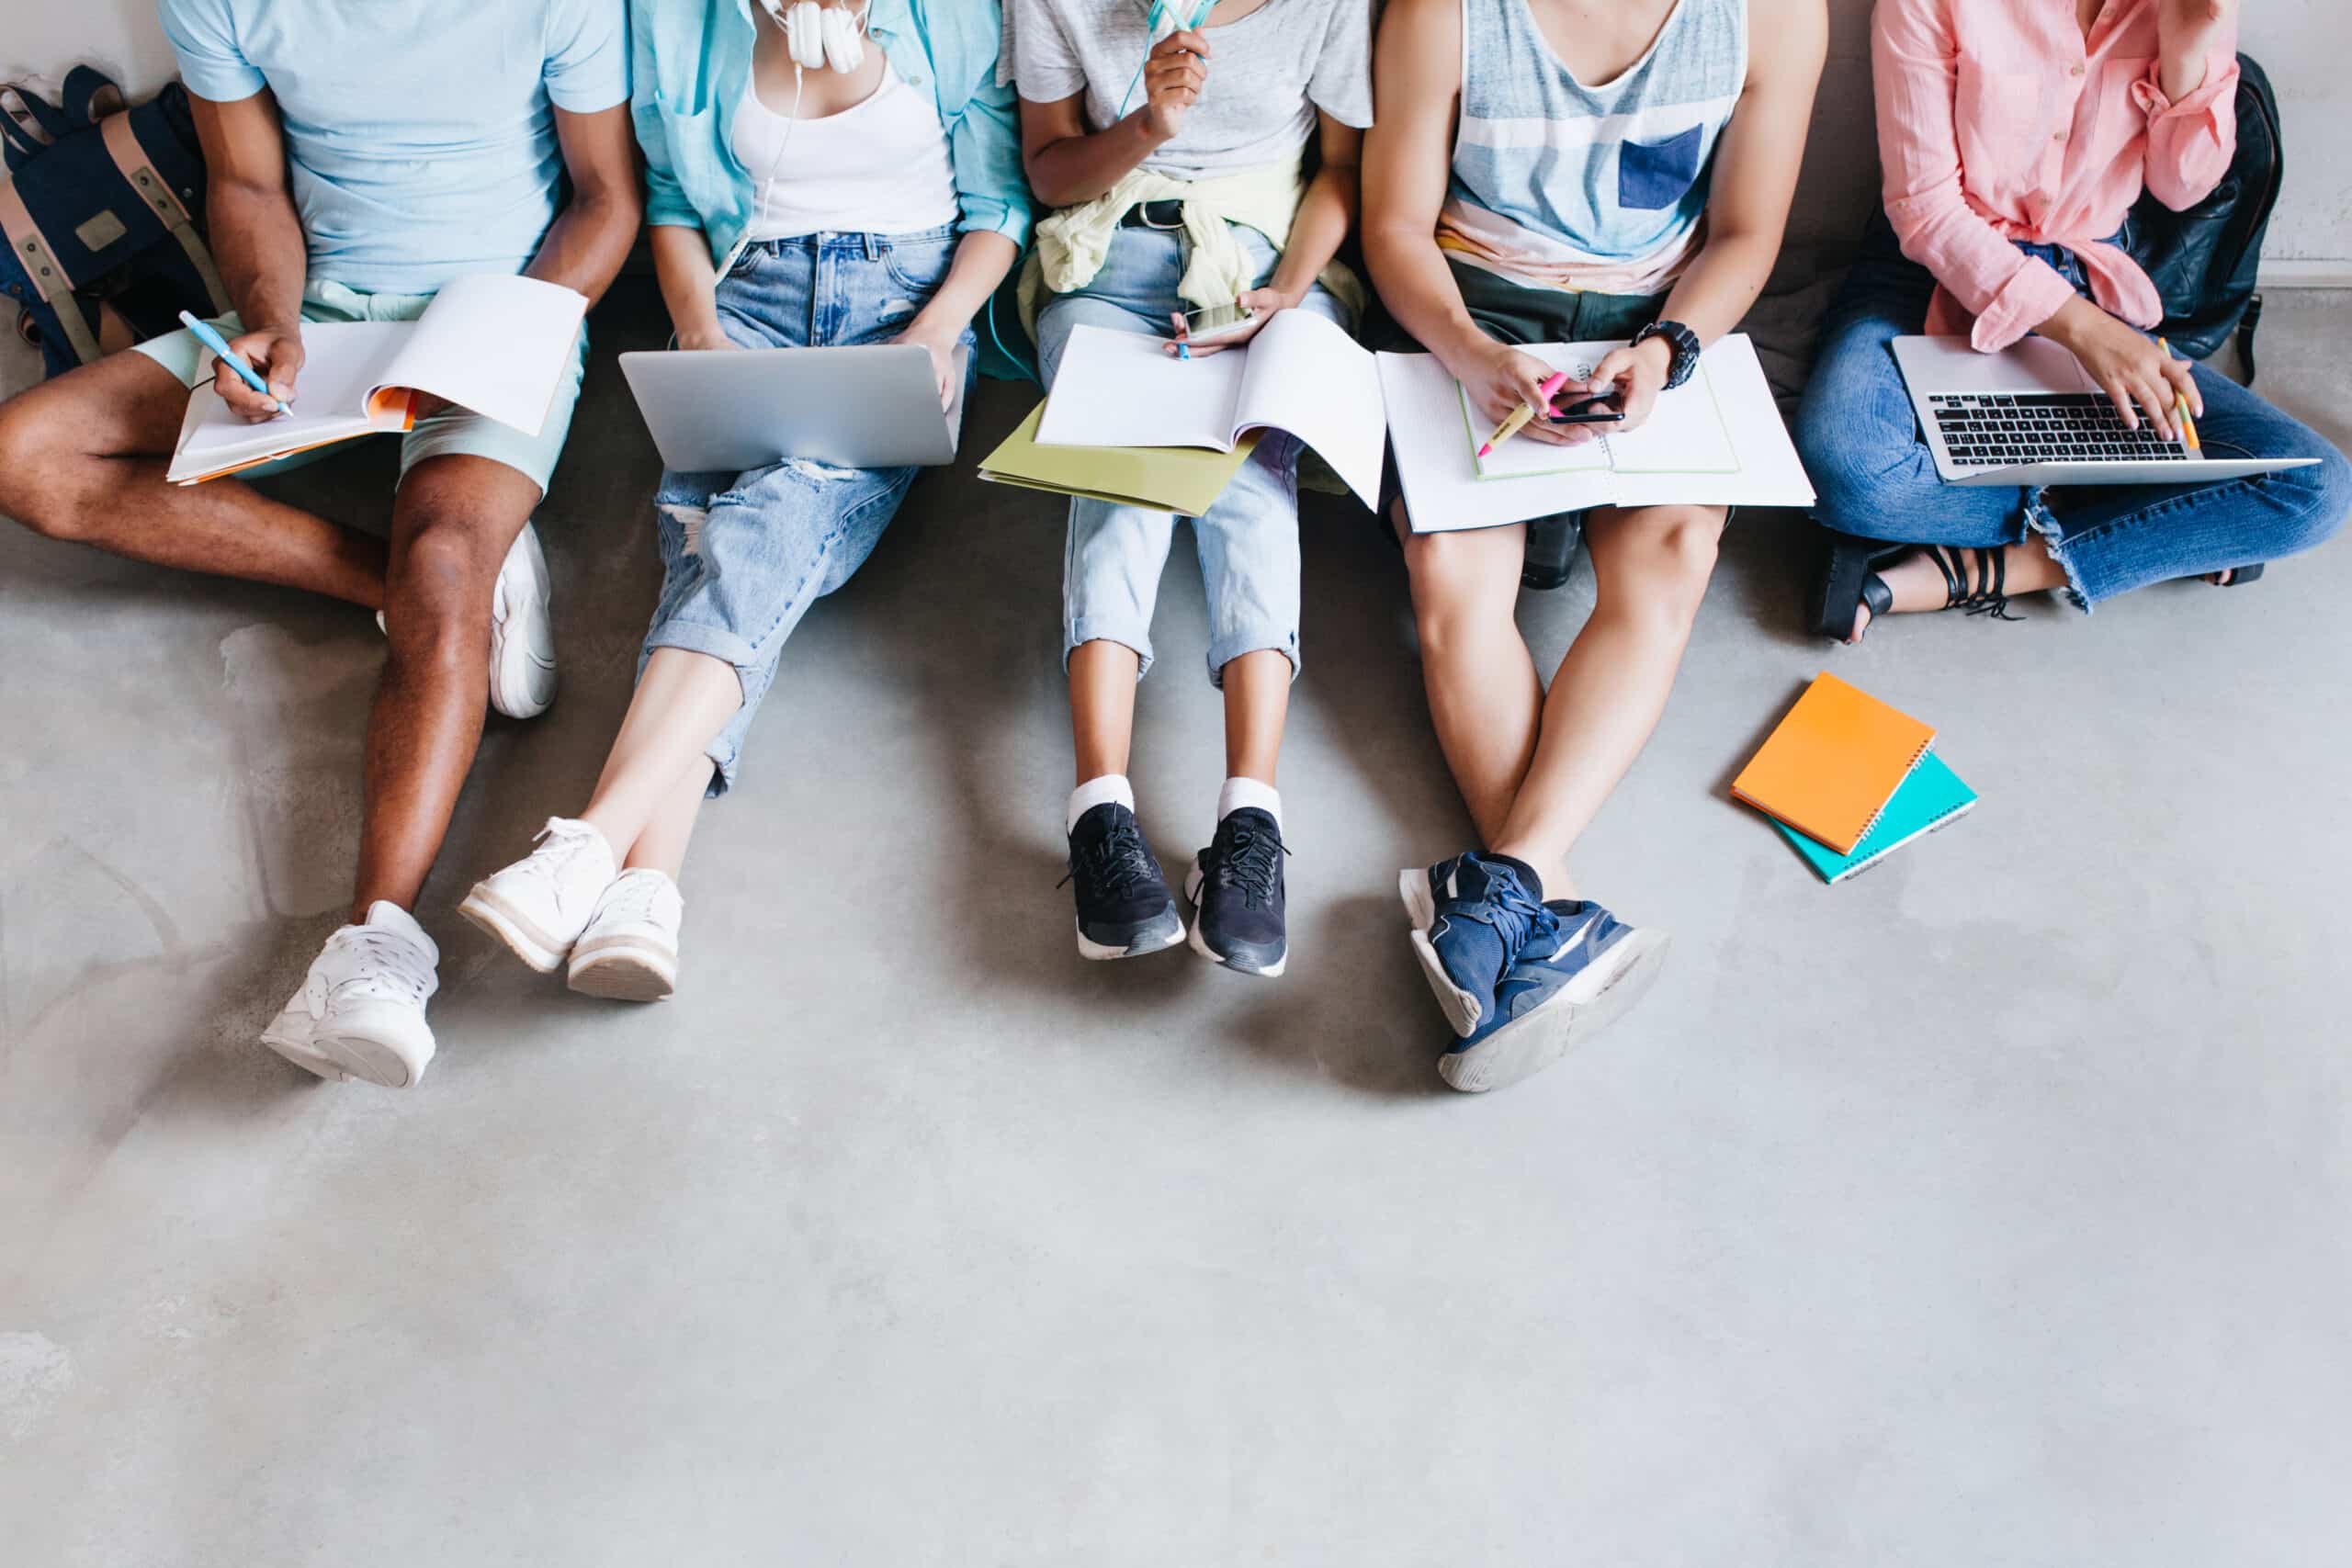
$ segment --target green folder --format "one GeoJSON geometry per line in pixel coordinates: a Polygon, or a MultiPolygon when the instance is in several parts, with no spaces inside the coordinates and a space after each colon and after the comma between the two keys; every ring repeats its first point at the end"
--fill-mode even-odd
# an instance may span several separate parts
{"type": "Polygon", "coordinates": [[[1832,885],[1862,870],[1913,840],[1938,829],[1971,809],[1979,796],[1930,749],[1893,795],[1875,824],[1850,853],[1842,855],[1774,818],[1772,823],[1826,882],[1832,885]]]}
{"type": "Polygon", "coordinates": [[[1046,407],[1042,401],[978,468],[981,479],[1197,517],[1210,508],[1253,451],[1261,433],[1252,431],[1229,454],[1193,447],[1104,447],[1040,445],[1035,438],[1046,407]]]}

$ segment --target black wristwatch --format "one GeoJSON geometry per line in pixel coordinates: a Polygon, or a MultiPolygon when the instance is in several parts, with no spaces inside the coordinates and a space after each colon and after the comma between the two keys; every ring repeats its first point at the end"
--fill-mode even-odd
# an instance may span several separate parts
{"type": "Polygon", "coordinates": [[[1671,360],[1664,389],[1672,389],[1682,386],[1695,371],[1702,352],[1702,344],[1694,333],[1681,322],[1661,320],[1642,328],[1630,341],[1634,347],[1653,338],[1664,338],[1669,345],[1671,360]]]}

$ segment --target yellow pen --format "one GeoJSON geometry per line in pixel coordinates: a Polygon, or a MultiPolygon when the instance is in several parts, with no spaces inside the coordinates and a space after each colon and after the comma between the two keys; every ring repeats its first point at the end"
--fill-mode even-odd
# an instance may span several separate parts
{"type": "MultiPolygon", "coordinates": [[[[2188,401],[2185,390],[2177,394],[2177,418],[2186,449],[2191,452],[2201,452],[2201,443],[2191,415],[2188,401]]],[[[2160,350],[2169,361],[2172,356],[2166,339],[2160,337],[2156,340],[2160,350]]]]}

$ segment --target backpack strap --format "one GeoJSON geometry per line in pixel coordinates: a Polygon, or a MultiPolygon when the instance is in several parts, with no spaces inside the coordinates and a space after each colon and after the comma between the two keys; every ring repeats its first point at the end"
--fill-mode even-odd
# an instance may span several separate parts
{"type": "Polygon", "coordinates": [[[74,66],[62,80],[60,92],[61,107],[67,122],[76,130],[91,125],[124,107],[123,96],[115,81],[91,65],[82,64],[74,66]]]}
{"type": "Polygon", "coordinates": [[[117,111],[100,121],[101,141],[117,169],[179,245],[206,288],[217,315],[229,313],[232,302],[207,247],[195,231],[191,215],[165,179],[159,174],[137,137],[129,114],[117,111]]]}
{"type": "Polygon", "coordinates": [[[0,232],[37,294],[57,318],[74,352],[85,364],[95,362],[102,355],[71,288],[70,279],[32,218],[12,177],[0,178],[0,232]]]}
{"type": "Polygon", "coordinates": [[[36,103],[47,109],[46,102],[17,83],[0,84],[0,153],[5,153],[6,164],[12,170],[20,166],[56,140],[43,117],[33,110],[36,103]]]}

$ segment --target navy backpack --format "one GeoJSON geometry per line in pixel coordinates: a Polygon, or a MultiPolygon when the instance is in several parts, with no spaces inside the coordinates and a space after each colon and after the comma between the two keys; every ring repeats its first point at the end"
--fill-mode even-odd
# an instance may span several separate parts
{"type": "Polygon", "coordinates": [[[205,186],[204,163],[185,90],[175,82],[136,108],[126,108],[116,84],[89,66],[77,66],[65,77],[57,104],[16,85],[0,86],[0,148],[8,172],[0,179],[1,293],[17,305],[18,333],[40,348],[51,376],[175,327],[179,310],[217,316],[232,308],[201,233],[205,186]]]}
{"type": "Polygon", "coordinates": [[[2183,352],[2201,361],[2235,336],[2246,381],[2255,378],[2254,338],[2262,306],[2256,280],[2264,236],[2284,181],[2278,105],[2267,75],[2252,58],[2240,54],[2241,77],[2235,98],[2237,134],[2234,153],[2227,173],[2205,199],[2178,213],[2166,209],[2152,196],[2143,196],[2128,219],[2123,245],[2149,275],[2162,299],[2165,319],[2160,330],[2183,352]]]}

